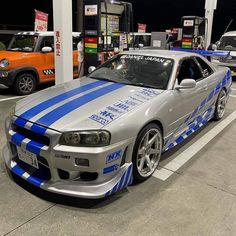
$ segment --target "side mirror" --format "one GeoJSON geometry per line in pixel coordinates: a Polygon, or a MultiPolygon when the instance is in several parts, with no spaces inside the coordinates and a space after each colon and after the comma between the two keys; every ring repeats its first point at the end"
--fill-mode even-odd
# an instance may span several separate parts
{"type": "Polygon", "coordinates": [[[178,90],[183,89],[191,89],[196,87],[196,81],[192,79],[183,79],[180,84],[181,85],[179,85],[174,88],[178,90]]]}
{"type": "Polygon", "coordinates": [[[212,46],[212,50],[215,50],[213,51],[217,50],[217,44],[213,44],[212,46]]]}
{"type": "Polygon", "coordinates": [[[92,73],[96,68],[95,66],[90,66],[88,69],[88,73],[92,73]]]}
{"type": "Polygon", "coordinates": [[[41,51],[41,52],[46,53],[52,52],[52,48],[50,47],[43,47],[41,51]]]}
{"type": "Polygon", "coordinates": [[[138,44],[139,49],[140,48],[143,48],[144,46],[144,44],[140,44],[142,43],[138,44]]]}

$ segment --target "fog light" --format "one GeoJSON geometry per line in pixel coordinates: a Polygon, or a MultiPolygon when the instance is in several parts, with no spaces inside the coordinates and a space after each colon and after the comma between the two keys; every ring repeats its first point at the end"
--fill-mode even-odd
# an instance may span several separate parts
{"type": "Polygon", "coordinates": [[[3,71],[1,72],[0,73],[0,77],[4,78],[8,76],[8,72],[3,71]]]}
{"type": "Polygon", "coordinates": [[[87,159],[79,158],[75,158],[75,164],[79,166],[89,166],[89,160],[87,159]]]}

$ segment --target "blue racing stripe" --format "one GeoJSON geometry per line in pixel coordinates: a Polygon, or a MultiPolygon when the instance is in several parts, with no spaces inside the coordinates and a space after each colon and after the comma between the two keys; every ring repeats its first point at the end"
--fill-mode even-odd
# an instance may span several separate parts
{"type": "Polygon", "coordinates": [[[129,182],[128,181],[130,177],[131,173],[132,165],[131,165],[128,170],[128,172],[124,183],[123,188],[126,188],[127,187],[129,182]]]}
{"type": "Polygon", "coordinates": [[[26,138],[25,137],[17,133],[15,133],[11,138],[11,140],[15,145],[20,146],[21,146],[22,141],[26,138]]]}
{"type": "Polygon", "coordinates": [[[31,177],[27,178],[27,181],[32,184],[38,187],[42,186],[40,185],[45,181],[43,180],[33,176],[29,176],[31,177]]]}
{"type": "Polygon", "coordinates": [[[17,165],[12,168],[11,169],[12,172],[21,177],[25,172],[24,170],[17,165]]]}
{"type": "Polygon", "coordinates": [[[92,83],[91,83],[74,89],[64,93],[58,95],[37,105],[20,115],[21,118],[26,119],[24,120],[20,119],[20,118],[16,119],[15,123],[21,126],[23,126],[28,122],[26,121],[30,119],[41,112],[54,105],[71,97],[81,93],[92,89],[105,84],[109,82],[105,81],[97,81],[92,83]]]}
{"type": "MultiPolygon", "coordinates": [[[[122,84],[121,84],[116,83],[112,84],[97,90],[89,93],[73,100],[53,110],[45,115],[35,122],[35,123],[48,127],[52,124],[71,112],[84,105],[100,97],[118,89],[125,86],[126,85],[122,84]]],[[[31,130],[40,134],[44,135],[47,129],[48,128],[37,126],[39,125],[32,125],[31,130]]]]}
{"type": "Polygon", "coordinates": [[[34,141],[29,141],[31,142],[27,143],[26,147],[26,151],[27,149],[28,151],[33,153],[37,155],[40,155],[40,152],[42,148],[42,147],[45,145],[34,141]]]}

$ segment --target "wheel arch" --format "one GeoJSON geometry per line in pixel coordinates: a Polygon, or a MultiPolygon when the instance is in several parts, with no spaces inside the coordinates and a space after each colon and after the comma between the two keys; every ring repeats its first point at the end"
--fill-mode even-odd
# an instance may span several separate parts
{"type": "Polygon", "coordinates": [[[15,76],[14,77],[14,82],[16,81],[17,77],[25,73],[27,73],[31,74],[35,77],[37,85],[38,85],[40,80],[38,72],[36,68],[32,67],[20,67],[22,68],[17,68],[14,72],[15,76]]]}
{"type": "Polygon", "coordinates": [[[153,123],[159,126],[161,130],[163,138],[164,138],[165,132],[164,127],[161,121],[157,119],[153,120],[150,120],[142,126],[137,135],[138,137],[139,134],[143,129],[144,128],[150,124],[153,123]]]}

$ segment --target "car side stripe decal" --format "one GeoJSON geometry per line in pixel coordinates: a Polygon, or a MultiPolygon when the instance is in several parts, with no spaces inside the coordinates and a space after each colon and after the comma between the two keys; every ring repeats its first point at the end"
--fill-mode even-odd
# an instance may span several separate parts
{"type": "Polygon", "coordinates": [[[121,189],[125,188],[129,185],[132,184],[133,180],[133,165],[131,162],[129,166],[118,182],[112,189],[105,194],[105,197],[107,197],[115,193],[116,192],[120,191],[121,189]]]}
{"type": "MultiPolygon", "coordinates": [[[[213,103],[203,114],[199,115],[197,114],[205,110],[203,109],[205,106],[209,106],[208,104],[213,98],[216,95],[220,92],[222,88],[229,84],[232,80],[231,73],[229,69],[222,80],[222,81],[217,84],[216,86],[209,94],[187,118],[184,123],[188,126],[188,130],[182,134],[174,140],[171,137],[166,143],[164,149],[166,151],[171,149],[184,140],[193,133],[198,130],[199,130],[202,125],[204,125],[213,117],[214,113],[213,113],[215,108],[213,103]]],[[[231,91],[227,91],[228,94],[231,91]]],[[[175,132],[178,132],[178,128],[177,131],[175,132]]]]}
{"type": "Polygon", "coordinates": [[[31,130],[37,133],[44,135],[47,129],[46,127],[48,127],[66,115],[80,107],[94,100],[111,92],[126,86],[123,84],[114,83],[107,86],[97,90],[89,93],[73,100],[53,110],[42,117],[36,121],[34,125],[32,125],[31,130]],[[40,126],[36,124],[39,124],[44,126],[40,126]]]}
{"type": "Polygon", "coordinates": [[[92,83],[84,85],[85,86],[78,87],[74,89],[67,92],[63,93],[51,98],[50,99],[43,102],[26,111],[22,114],[19,116],[24,119],[16,119],[15,123],[21,126],[23,126],[28,122],[26,121],[30,119],[41,112],[54,105],[69,98],[97,87],[105,84],[109,82],[105,81],[97,81],[92,83]]]}

